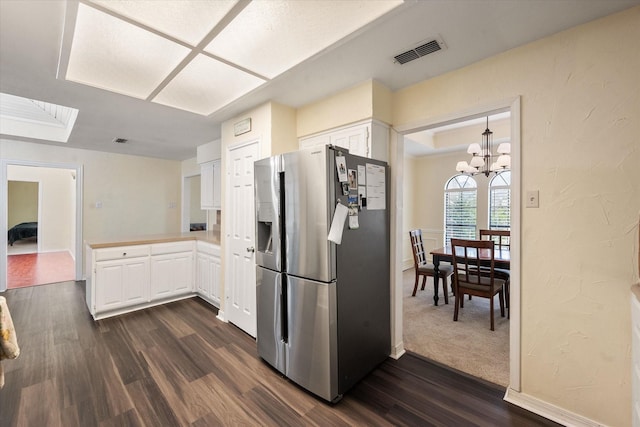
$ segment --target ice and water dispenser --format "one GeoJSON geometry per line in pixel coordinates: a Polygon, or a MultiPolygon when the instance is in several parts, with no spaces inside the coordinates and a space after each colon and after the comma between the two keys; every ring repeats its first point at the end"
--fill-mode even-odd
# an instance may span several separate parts
{"type": "Polygon", "coordinates": [[[279,165],[273,158],[260,160],[255,163],[256,221],[256,263],[261,266],[281,272],[280,235],[280,190],[282,174],[279,170],[279,165]]]}

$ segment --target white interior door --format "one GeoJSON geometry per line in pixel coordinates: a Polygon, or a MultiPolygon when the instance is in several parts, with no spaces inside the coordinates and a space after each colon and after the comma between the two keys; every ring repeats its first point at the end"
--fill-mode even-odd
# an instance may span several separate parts
{"type": "Polygon", "coordinates": [[[252,336],[256,337],[256,287],[255,254],[254,193],[254,162],[258,159],[259,145],[256,141],[229,150],[227,167],[228,208],[225,213],[227,217],[227,227],[226,236],[227,248],[225,268],[228,272],[225,292],[227,319],[252,336]]]}

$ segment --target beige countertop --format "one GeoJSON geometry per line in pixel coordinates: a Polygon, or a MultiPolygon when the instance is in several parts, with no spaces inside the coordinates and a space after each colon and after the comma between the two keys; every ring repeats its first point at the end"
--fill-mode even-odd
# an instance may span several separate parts
{"type": "Polygon", "coordinates": [[[84,241],[92,249],[97,249],[124,246],[141,245],[159,243],[163,243],[193,240],[202,241],[220,246],[220,233],[219,228],[215,230],[174,233],[152,235],[130,236],[126,236],[110,239],[102,239],[99,241],[84,241]]]}

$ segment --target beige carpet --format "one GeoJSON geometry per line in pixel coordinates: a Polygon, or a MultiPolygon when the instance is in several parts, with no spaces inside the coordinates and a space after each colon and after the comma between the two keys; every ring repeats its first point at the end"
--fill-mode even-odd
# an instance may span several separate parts
{"type": "Polygon", "coordinates": [[[415,297],[411,297],[415,277],[413,268],[403,272],[404,296],[403,313],[404,345],[405,349],[472,375],[506,387],[509,383],[509,319],[500,317],[498,296],[495,297],[495,331],[490,331],[489,306],[489,299],[474,297],[471,301],[465,299],[464,308],[460,309],[458,321],[453,322],[454,296],[450,295],[449,304],[445,306],[441,283],[438,306],[433,305],[433,280],[429,277],[424,291],[418,290],[415,297]]]}

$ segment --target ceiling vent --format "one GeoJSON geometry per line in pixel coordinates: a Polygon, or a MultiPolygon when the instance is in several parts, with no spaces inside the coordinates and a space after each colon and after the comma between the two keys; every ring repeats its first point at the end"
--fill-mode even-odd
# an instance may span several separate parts
{"type": "Polygon", "coordinates": [[[446,49],[446,46],[440,37],[426,42],[421,42],[418,46],[414,48],[394,56],[395,61],[401,65],[419,58],[427,55],[441,50],[446,49]]]}
{"type": "Polygon", "coordinates": [[[112,141],[116,143],[122,144],[126,143],[128,140],[124,138],[116,138],[112,141]]]}

